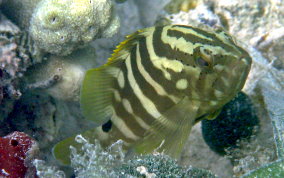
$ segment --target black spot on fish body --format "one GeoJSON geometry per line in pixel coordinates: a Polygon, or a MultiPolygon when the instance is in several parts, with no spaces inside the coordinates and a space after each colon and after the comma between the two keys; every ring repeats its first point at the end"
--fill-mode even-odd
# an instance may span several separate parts
{"type": "Polygon", "coordinates": [[[109,121],[102,125],[102,130],[105,132],[109,132],[111,130],[112,126],[112,122],[110,119],[109,121]]]}

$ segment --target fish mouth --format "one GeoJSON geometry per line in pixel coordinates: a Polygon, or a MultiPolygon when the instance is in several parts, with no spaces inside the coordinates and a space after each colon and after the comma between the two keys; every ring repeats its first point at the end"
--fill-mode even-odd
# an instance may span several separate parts
{"type": "MultiPolygon", "coordinates": [[[[231,70],[225,69],[219,72],[218,76],[213,83],[212,88],[218,92],[222,93],[222,96],[216,97],[218,96],[210,97],[216,101],[229,100],[227,99],[232,98],[239,92],[240,92],[244,85],[246,81],[246,79],[250,70],[251,62],[249,58],[241,58],[240,60],[235,62],[230,65],[232,66],[231,70]]],[[[211,99],[206,99],[203,101],[207,101],[211,99]]]]}

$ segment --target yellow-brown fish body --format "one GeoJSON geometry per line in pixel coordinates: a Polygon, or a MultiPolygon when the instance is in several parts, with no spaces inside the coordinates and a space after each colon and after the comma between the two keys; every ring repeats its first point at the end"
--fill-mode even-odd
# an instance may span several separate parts
{"type": "Polygon", "coordinates": [[[167,154],[177,156],[180,152],[184,143],[188,136],[192,126],[198,121],[216,112],[239,92],[243,86],[250,69],[251,59],[247,53],[235,44],[231,37],[221,30],[209,32],[189,26],[177,25],[152,27],[141,30],[127,37],[125,41],[120,44],[106,64],[98,68],[87,71],[81,90],[81,105],[83,113],[87,119],[92,120],[100,126],[91,132],[100,140],[102,144],[107,146],[119,139],[124,140],[126,147],[134,147],[139,153],[148,153],[154,150],[163,151],[167,154]]]}

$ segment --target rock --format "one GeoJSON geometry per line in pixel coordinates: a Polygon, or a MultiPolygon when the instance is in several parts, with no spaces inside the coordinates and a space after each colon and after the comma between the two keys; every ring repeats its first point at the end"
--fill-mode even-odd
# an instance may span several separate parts
{"type": "Polygon", "coordinates": [[[238,40],[242,41],[255,47],[262,52],[265,57],[270,61],[277,60],[276,66],[283,67],[283,59],[279,56],[283,56],[283,52],[282,48],[284,31],[283,32],[284,18],[284,2],[276,0],[263,0],[241,1],[236,0],[230,1],[223,0],[215,1],[214,9],[215,13],[219,15],[223,20],[223,24],[227,24],[226,25],[230,33],[238,37],[238,40]]]}
{"type": "Polygon", "coordinates": [[[30,24],[30,19],[32,16],[34,10],[37,5],[41,0],[4,0],[1,7],[2,12],[7,16],[17,25],[22,29],[28,29],[28,28],[30,24]]]}
{"type": "Polygon", "coordinates": [[[25,77],[26,90],[30,91],[40,89],[43,93],[46,92],[56,99],[67,101],[79,101],[79,97],[81,84],[85,73],[88,69],[95,67],[97,62],[95,50],[91,47],[87,47],[78,50],[67,56],[60,56],[50,55],[47,60],[46,60],[41,63],[34,65],[26,72],[25,77]]]}

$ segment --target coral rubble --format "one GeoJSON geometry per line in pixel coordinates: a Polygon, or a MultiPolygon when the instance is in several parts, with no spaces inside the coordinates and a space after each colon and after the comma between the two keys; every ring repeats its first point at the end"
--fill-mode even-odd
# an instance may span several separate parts
{"type": "Polygon", "coordinates": [[[30,137],[24,133],[22,132],[14,132],[4,137],[0,138],[0,177],[14,178],[19,177],[35,177],[35,169],[32,164],[32,160],[33,160],[37,152],[38,146],[37,148],[37,143],[30,137]]]}

